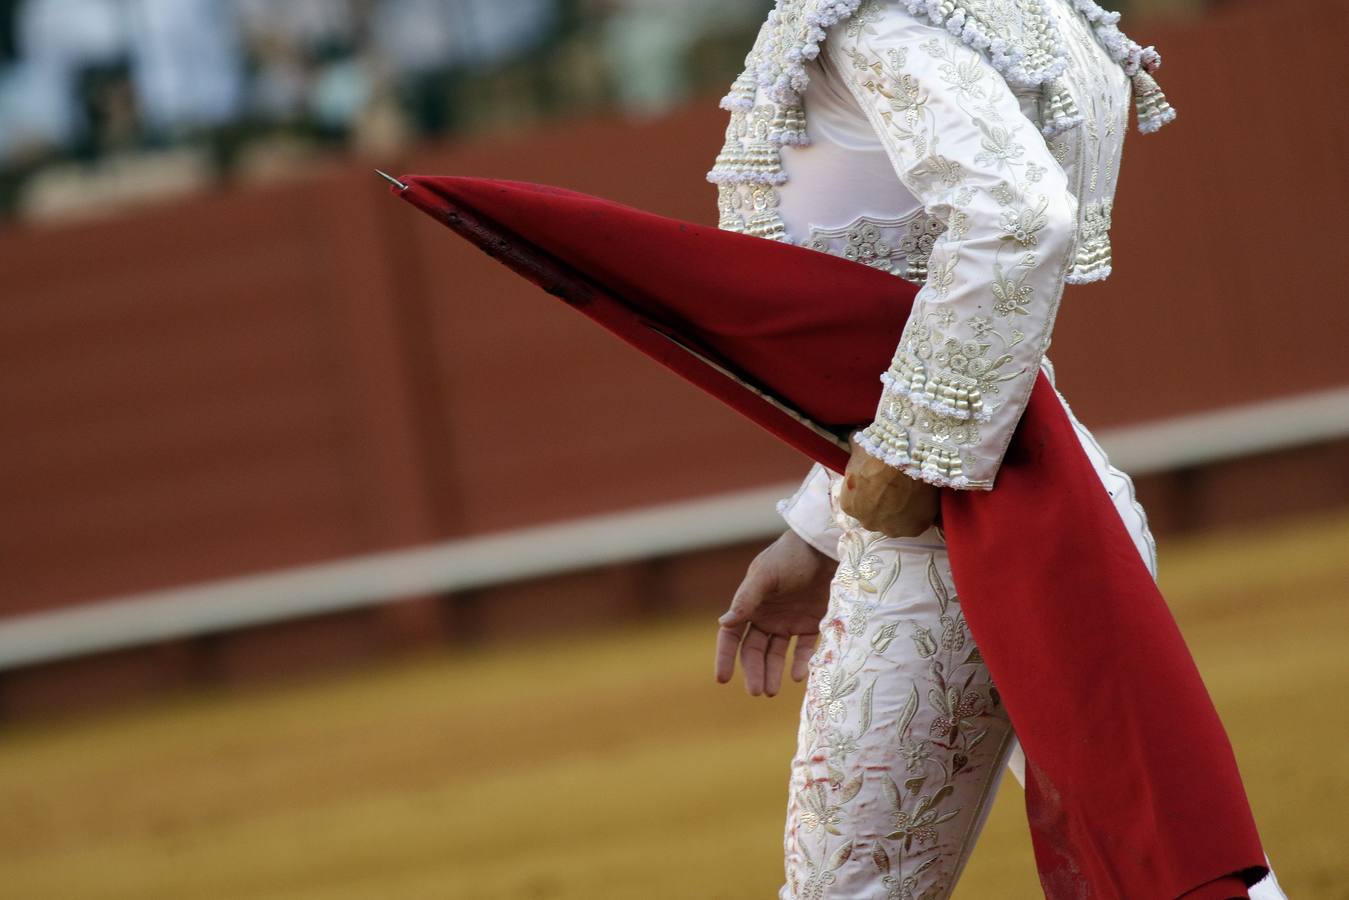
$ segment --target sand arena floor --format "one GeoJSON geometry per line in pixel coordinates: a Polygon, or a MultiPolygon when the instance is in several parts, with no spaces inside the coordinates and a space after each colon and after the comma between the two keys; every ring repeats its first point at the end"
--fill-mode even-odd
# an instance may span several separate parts
{"type": "MultiPolygon", "coordinates": [[[[779,884],[784,792],[802,686],[769,701],[712,682],[713,615],[590,636],[447,656],[284,687],[193,696],[126,713],[0,731],[0,897],[16,900],[83,900],[87,898],[278,900],[630,898],[770,898],[779,884]]],[[[1348,514],[1210,537],[1162,542],[1162,580],[1231,733],[1268,849],[1293,900],[1349,899],[1349,518],[1348,514]]],[[[1039,898],[1018,789],[1009,777],[957,895],[962,900],[1039,898]]]]}

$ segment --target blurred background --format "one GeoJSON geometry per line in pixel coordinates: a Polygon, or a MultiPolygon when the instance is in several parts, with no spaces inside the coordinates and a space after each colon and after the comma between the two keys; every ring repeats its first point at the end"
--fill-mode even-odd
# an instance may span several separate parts
{"type": "MultiPolygon", "coordinates": [[[[801,686],[767,701],[712,683],[714,627],[750,557],[782,528],[772,509],[808,468],[804,461],[397,201],[370,171],[479,175],[558,184],[682,218],[715,223],[715,191],[703,181],[725,128],[716,100],[736,74],[769,3],[761,0],[0,0],[0,898],[745,898],[773,896],[781,871],[781,830],[801,686]]],[[[1336,62],[1349,16],[1340,0],[1134,2],[1125,9],[1127,31],[1165,56],[1161,81],[1181,118],[1156,136],[1130,135],[1114,219],[1116,274],[1105,284],[1068,288],[1050,353],[1074,410],[1136,481],[1160,543],[1162,583],[1231,733],[1268,850],[1291,897],[1349,899],[1349,659],[1342,649],[1349,621],[1349,278],[1345,269],[1349,84],[1336,62]]],[[[1018,788],[1009,782],[958,894],[962,899],[1039,897],[1018,788]]]]}

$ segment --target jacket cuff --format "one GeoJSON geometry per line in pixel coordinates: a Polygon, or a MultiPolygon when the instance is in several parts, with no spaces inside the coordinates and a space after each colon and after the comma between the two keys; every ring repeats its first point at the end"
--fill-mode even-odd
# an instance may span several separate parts
{"type": "Polygon", "coordinates": [[[817,550],[834,560],[838,560],[838,542],[842,535],[842,529],[836,524],[831,497],[832,480],[837,477],[829,470],[817,463],[810,471],[794,495],[778,502],[777,511],[794,532],[817,550]]]}
{"type": "Polygon", "coordinates": [[[909,392],[901,388],[890,378],[886,382],[874,422],[856,435],[857,442],[867,453],[911,477],[937,486],[963,490],[992,490],[992,480],[973,479],[968,476],[959,446],[978,442],[978,423],[915,403],[909,392]]]}

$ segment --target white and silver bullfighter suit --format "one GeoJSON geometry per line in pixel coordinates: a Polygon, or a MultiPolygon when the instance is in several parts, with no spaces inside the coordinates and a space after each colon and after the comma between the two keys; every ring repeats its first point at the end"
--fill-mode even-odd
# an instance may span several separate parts
{"type": "MultiPolygon", "coordinates": [[[[858,435],[863,449],[914,477],[948,489],[989,490],[1039,370],[1053,374],[1045,355],[1064,285],[1098,282],[1111,274],[1110,217],[1132,94],[1141,132],[1154,131],[1176,116],[1149,73],[1161,63],[1158,54],[1131,41],[1116,28],[1117,15],[1085,0],[778,0],[723,106],[731,113],[726,142],[708,178],[718,186],[720,227],[847,257],[922,285],[888,371],[874,421],[858,435]]],[[[789,786],[782,898],[929,900],[950,896],[985,818],[1005,762],[1020,776],[1012,726],[964,621],[939,526],[911,539],[893,539],[863,529],[836,507],[840,479],[818,465],[780,510],[790,527],[839,563],[809,677],[789,786]]],[[[1154,577],[1155,547],[1129,477],[1113,467],[1089,432],[1074,419],[1074,428],[1154,577]]],[[[1281,898],[1271,875],[1250,896],[1281,898]]]]}

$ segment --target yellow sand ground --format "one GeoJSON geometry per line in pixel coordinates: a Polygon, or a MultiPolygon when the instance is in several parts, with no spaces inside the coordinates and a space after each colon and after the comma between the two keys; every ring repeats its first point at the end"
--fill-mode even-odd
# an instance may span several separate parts
{"type": "MultiPolygon", "coordinates": [[[[739,687],[718,687],[710,676],[714,622],[708,618],[425,661],[301,686],[196,697],[94,720],[23,728],[0,734],[0,897],[10,900],[81,900],[85,898],[289,900],[404,898],[643,898],[770,898],[778,887],[787,762],[793,749],[800,685],[773,700],[748,698],[739,687]]],[[[1349,514],[1263,530],[1163,545],[1163,582],[1230,731],[1269,851],[1293,900],[1349,899],[1349,514]]],[[[1009,778],[957,896],[962,899],[1038,897],[1019,791],[1009,778]]]]}

